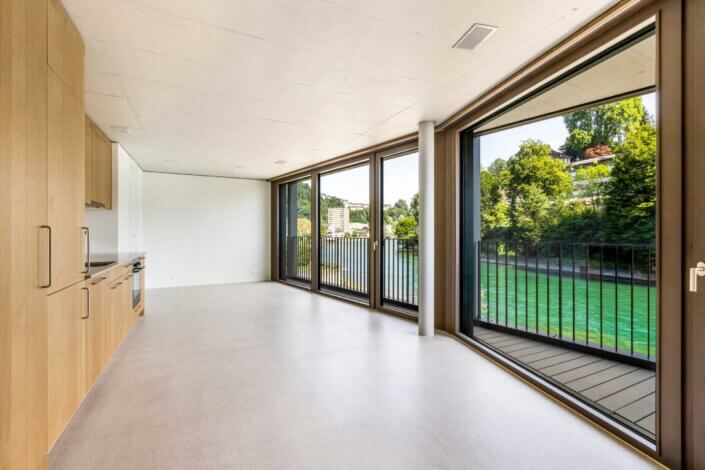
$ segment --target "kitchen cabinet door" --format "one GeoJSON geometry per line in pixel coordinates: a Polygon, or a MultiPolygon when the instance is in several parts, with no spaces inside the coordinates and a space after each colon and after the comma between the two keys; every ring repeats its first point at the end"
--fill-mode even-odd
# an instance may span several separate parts
{"type": "Polygon", "coordinates": [[[68,423],[81,402],[84,388],[82,338],[83,319],[87,312],[87,295],[84,283],[78,283],[47,297],[47,373],[48,401],[48,441],[50,449],[68,423]]]}
{"type": "Polygon", "coordinates": [[[53,293],[83,280],[85,270],[85,241],[86,233],[83,229],[85,213],[84,205],[85,175],[84,154],[85,150],[84,137],[85,128],[83,106],[63,83],[59,77],[50,69],[48,75],[47,172],[47,219],[52,231],[51,244],[51,286],[48,293],[53,293]]]}

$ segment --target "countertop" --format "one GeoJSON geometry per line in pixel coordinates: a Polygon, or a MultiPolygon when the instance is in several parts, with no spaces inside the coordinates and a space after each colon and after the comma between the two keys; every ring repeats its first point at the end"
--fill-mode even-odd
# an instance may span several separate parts
{"type": "Polygon", "coordinates": [[[146,252],[129,252],[127,253],[97,254],[91,254],[91,263],[100,262],[111,261],[111,263],[106,265],[89,267],[89,269],[86,275],[86,279],[92,278],[108,271],[118,266],[126,264],[130,264],[145,256],[146,252]]]}

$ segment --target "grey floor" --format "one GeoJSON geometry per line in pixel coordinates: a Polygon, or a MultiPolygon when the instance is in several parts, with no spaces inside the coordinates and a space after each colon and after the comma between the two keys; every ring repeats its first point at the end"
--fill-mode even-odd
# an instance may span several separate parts
{"type": "Polygon", "coordinates": [[[51,469],[268,468],[274,469],[361,468],[483,468],[591,468],[650,468],[652,463],[452,338],[438,335],[432,338],[417,337],[414,323],[280,284],[257,283],[155,290],[148,292],[147,315],[136,324],[49,455],[51,469]]]}
{"type": "Polygon", "coordinates": [[[540,374],[550,378],[579,395],[598,409],[628,425],[638,432],[651,439],[655,438],[656,386],[655,371],[616,361],[604,359],[590,354],[551,345],[507,333],[475,326],[474,333],[477,338],[540,374]]]}

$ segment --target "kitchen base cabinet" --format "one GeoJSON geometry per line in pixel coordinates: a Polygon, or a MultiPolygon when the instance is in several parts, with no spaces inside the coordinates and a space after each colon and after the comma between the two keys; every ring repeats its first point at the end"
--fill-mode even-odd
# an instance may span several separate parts
{"type": "Polygon", "coordinates": [[[105,277],[86,281],[86,286],[88,297],[88,308],[85,318],[82,323],[83,347],[84,391],[84,395],[88,392],[99,375],[102,369],[104,363],[103,342],[103,329],[105,326],[102,295],[103,291],[101,284],[105,281],[105,277]]]}
{"type": "Polygon", "coordinates": [[[78,283],[47,297],[47,341],[48,433],[49,449],[54,444],[80,404],[84,395],[83,348],[83,322],[88,310],[88,294],[84,283],[78,283]]]}

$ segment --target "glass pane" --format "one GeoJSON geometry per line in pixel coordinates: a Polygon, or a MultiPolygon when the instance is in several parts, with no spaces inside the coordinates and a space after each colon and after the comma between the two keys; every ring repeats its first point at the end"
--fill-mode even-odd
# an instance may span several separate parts
{"type": "Polygon", "coordinates": [[[280,191],[280,205],[281,209],[280,218],[280,278],[310,286],[312,269],[311,262],[311,188],[310,178],[282,185],[280,191]]]}
{"type": "Polygon", "coordinates": [[[382,304],[414,310],[418,310],[418,197],[419,184],[418,177],[418,152],[382,160],[382,245],[381,260],[382,304]]]}
{"type": "Polygon", "coordinates": [[[368,164],[320,176],[320,284],[322,289],[357,299],[368,299],[368,265],[370,220],[369,215],[369,166],[368,164]]]}
{"type": "MultiPolygon", "coordinates": [[[[467,306],[472,324],[464,331],[537,374],[561,386],[588,404],[651,440],[655,439],[656,405],[657,312],[656,305],[656,151],[657,93],[635,89],[635,95],[573,110],[564,114],[474,137],[471,157],[479,176],[479,212],[469,218],[481,237],[464,246],[476,264],[462,268],[474,274],[475,305],[467,306]]],[[[613,56],[612,63],[625,73],[603,75],[604,80],[626,80],[619,86],[630,86],[627,80],[654,66],[654,44],[653,35],[613,56]]],[[[577,77],[569,84],[558,85],[551,93],[572,100],[597,94],[605,87],[577,77]]],[[[530,112],[535,103],[529,100],[513,113],[530,112]]],[[[463,233],[475,233],[467,225],[463,233]]]]}

